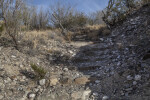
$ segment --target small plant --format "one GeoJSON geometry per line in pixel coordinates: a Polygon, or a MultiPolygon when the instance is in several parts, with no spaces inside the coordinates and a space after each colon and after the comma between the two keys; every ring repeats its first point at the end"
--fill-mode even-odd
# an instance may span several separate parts
{"type": "Polygon", "coordinates": [[[46,73],[46,71],[41,67],[34,64],[31,64],[31,68],[33,69],[35,73],[38,77],[40,79],[44,78],[44,77],[46,73]]]}

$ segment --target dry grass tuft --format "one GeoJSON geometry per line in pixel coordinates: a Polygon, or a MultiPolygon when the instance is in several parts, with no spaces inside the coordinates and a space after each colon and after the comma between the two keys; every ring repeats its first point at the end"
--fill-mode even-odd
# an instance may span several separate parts
{"type": "Polygon", "coordinates": [[[37,44],[39,44],[46,45],[48,40],[53,40],[58,41],[64,43],[62,42],[66,42],[65,41],[62,36],[61,32],[58,30],[52,30],[54,31],[50,30],[45,30],[47,31],[30,31],[23,33],[21,38],[23,39],[21,40],[27,41],[31,41],[29,42],[33,44],[33,48],[36,48],[37,44]]]}
{"type": "Polygon", "coordinates": [[[102,36],[106,36],[110,34],[112,32],[105,26],[101,27],[99,30],[99,34],[102,36]]]}
{"type": "Polygon", "coordinates": [[[106,26],[103,24],[99,24],[101,25],[91,25],[93,26],[89,25],[85,26],[86,29],[95,30],[99,30],[100,28],[106,26]]]}

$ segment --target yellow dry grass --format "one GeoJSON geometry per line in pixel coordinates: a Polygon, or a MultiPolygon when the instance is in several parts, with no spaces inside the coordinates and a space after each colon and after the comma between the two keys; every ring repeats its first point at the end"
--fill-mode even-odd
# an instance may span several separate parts
{"type": "Polygon", "coordinates": [[[31,39],[37,39],[38,37],[42,37],[44,40],[44,38],[48,38],[48,35],[53,32],[57,32],[55,33],[60,32],[57,28],[56,30],[49,30],[39,31],[35,31],[37,30],[25,32],[24,37],[24,39],[28,39],[26,40],[31,39]]]}
{"type": "Polygon", "coordinates": [[[89,25],[85,26],[85,28],[87,28],[91,30],[99,30],[101,27],[105,27],[107,25],[101,24],[99,25],[91,25],[93,26],[89,25]]]}
{"type": "Polygon", "coordinates": [[[41,44],[45,44],[49,41],[47,40],[52,40],[51,36],[52,37],[53,37],[54,40],[59,41],[62,43],[64,43],[65,42],[63,38],[63,37],[60,36],[61,33],[59,29],[55,29],[57,30],[51,30],[37,31],[36,30],[32,31],[28,31],[21,34],[22,35],[22,39],[26,41],[30,41],[33,45],[33,48],[36,48],[39,43],[41,44]]]}

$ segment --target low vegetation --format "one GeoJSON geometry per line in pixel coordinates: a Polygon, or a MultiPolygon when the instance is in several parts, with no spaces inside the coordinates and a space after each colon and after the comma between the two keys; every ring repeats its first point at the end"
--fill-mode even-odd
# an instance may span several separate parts
{"type": "Polygon", "coordinates": [[[45,69],[41,67],[36,65],[37,64],[31,64],[31,67],[34,71],[38,79],[40,79],[45,78],[43,77],[47,74],[46,73],[45,69]]]}

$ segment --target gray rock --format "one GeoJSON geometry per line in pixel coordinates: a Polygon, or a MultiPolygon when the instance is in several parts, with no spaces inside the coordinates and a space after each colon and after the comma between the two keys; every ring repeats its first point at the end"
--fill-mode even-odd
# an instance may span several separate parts
{"type": "Polygon", "coordinates": [[[102,100],[108,100],[110,98],[107,96],[103,96],[102,100]]]}
{"type": "Polygon", "coordinates": [[[2,49],[2,47],[0,47],[0,52],[2,49]]]}
{"type": "Polygon", "coordinates": [[[132,91],[134,89],[132,88],[128,88],[124,90],[128,91],[132,91]]]}
{"type": "Polygon", "coordinates": [[[94,96],[98,96],[99,94],[96,92],[93,93],[94,96]]]}
{"type": "Polygon", "coordinates": [[[84,91],[82,96],[82,100],[87,100],[87,98],[89,98],[91,91],[92,90],[87,90],[85,91],[84,91]]]}
{"type": "Polygon", "coordinates": [[[127,78],[127,80],[132,80],[134,78],[130,75],[128,75],[127,78]]]}
{"type": "Polygon", "coordinates": [[[17,57],[13,55],[10,57],[15,58],[17,57]]]}
{"type": "Polygon", "coordinates": [[[35,98],[36,94],[34,93],[29,93],[29,98],[33,98],[31,99],[35,98]]]}
{"type": "Polygon", "coordinates": [[[44,85],[46,84],[46,79],[42,79],[39,81],[39,85],[43,86],[44,85]]]}
{"type": "Polygon", "coordinates": [[[99,41],[104,41],[104,39],[102,38],[98,38],[101,40],[99,41]]]}
{"type": "Polygon", "coordinates": [[[58,81],[58,79],[56,78],[51,78],[50,81],[50,86],[54,86],[57,85],[58,81]]]}
{"type": "Polygon", "coordinates": [[[133,81],[133,85],[137,85],[137,82],[135,81],[133,81]]]}
{"type": "Polygon", "coordinates": [[[101,82],[98,80],[96,80],[95,83],[97,83],[97,84],[101,82]]]}
{"type": "Polygon", "coordinates": [[[8,76],[6,80],[3,81],[6,83],[10,83],[12,81],[8,76]]]}
{"type": "Polygon", "coordinates": [[[2,100],[4,96],[2,95],[0,95],[0,100],[2,100]]]}
{"type": "Polygon", "coordinates": [[[87,90],[83,91],[80,91],[72,93],[71,96],[73,100],[79,100],[77,99],[83,100],[87,100],[88,99],[91,92],[91,90],[87,90]]]}
{"type": "Polygon", "coordinates": [[[68,52],[71,54],[73,54],[73,51],[69,50],[68,52]]]}
{"type": "Polygon", "coordinates": [[[135,75],[134,80],[138,81],[141,80],[141,75],[135,75]]]}
{"type": "Polygon", "coordinates": [[[68,68],[64,68],[63,70],[67,72],[68,70],[68,68]]]}

